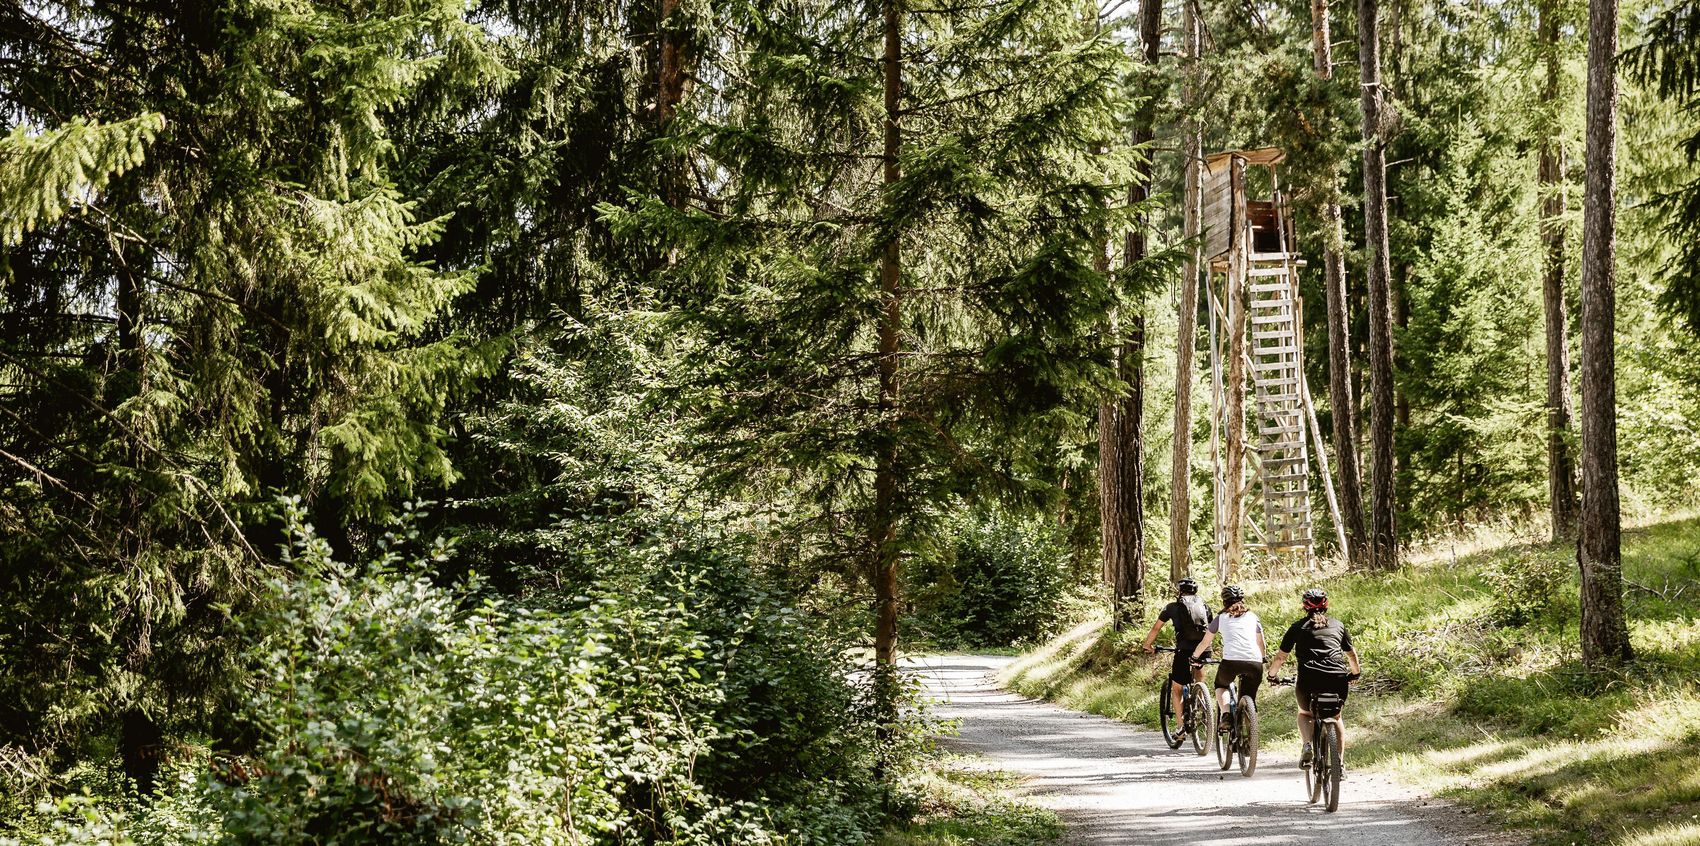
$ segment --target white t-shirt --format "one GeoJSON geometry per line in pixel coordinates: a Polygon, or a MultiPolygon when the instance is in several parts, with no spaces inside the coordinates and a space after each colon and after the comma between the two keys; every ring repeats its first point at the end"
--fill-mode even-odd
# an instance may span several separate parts
{"type": "Polygon", "coordinates": [[[1219,635],[1221,651],[1218,658],[1224,661],[1242,661],[1261,662],[1264,657],[1258,646],[1257,637],[1263,630],[1256,612],[1248,611],[1237,618],[1223,612],[1216,616],[1209,625],[1208,630],[1219,635]]]}

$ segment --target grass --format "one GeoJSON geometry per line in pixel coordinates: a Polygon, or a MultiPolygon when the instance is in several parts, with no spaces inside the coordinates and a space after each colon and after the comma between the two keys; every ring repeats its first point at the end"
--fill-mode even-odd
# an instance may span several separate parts
{"type": "MultiPolygon", "coordinates": [[[[1379,575],[1347,574],[1246,581],[1253,606],[1264,618],[1272,643],[1299,614],[1297,592],[1313,582],[1327,587],[1335,614],[1349,626],[1367,674],[1348,711],[1350,755],[1355,767],[1386,771],[1426,789],[1471,805],[1502,825],[1531,832],[1540,844],[1596,843],[1629,846],[1700,844],[1700,520],[1683,518],[1625,532],[1626,603],[1637,660],[1622,671],[1589,674],[1579,663],[1577,595],[1573,547],[1525,541],[1453,550],[1434,547],[1400,572],[1379,575]]],[[[1143,632],[1118,635],[1092,621],[1026,655],[1009,670],[1007,681],[1020,692],[1131,722],[1150,724],[1155,718],[1155,695],[1169,663],[1136,653],[1143,632]]],[[[1290,689],[1265,690],[1266,743],[1294,743],[1290,689]]]]}
{"type": "Polygon", "coordinates": [[[908,824],[890,829],[879,842],[879,846],[1044,846],[1058,842],[1063,828],[1054,813],[1010,796],[1010,790],[1019,784],[1019,776],[990,767],[981,758],[934,752],[904,780],[904,787],[916,801],[916,810],[908,824]]]}

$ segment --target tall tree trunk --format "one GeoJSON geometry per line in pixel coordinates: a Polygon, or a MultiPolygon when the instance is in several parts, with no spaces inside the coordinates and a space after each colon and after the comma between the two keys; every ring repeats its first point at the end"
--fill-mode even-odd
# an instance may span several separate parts
{"type": "Polygon", "coordinates": [[[1186,53],[1183,86],[1183,100],[1187,113],[1183,123],[1183,236],[1189,243],[1179,292],[1175,400],[1171,471],[1170,572],[1171,582],[1177,582],[1190,574],[1190,463],[1191,409],[1200,253],[1201,135],[1199,117],[1201,26],[1191,0],[1183,0],[1182,16],[1186,53]]]}
{"type": "Polygon", "coordinates": [[[121,765],[125,774],[135,781],[138,792],[143,798],[151,796],[156,788],[160,769],[164,734],[152,717],[139,707],[131,707],[121,713],[119,729],[119,749],[121,765]]]}
{"type": "MultiPolygon", "coordinates": [[[[1243,556],[1245,473],[1245,396],[1246,356],[1245,349],[1247,313],[1245,283],[1249,253],[1246,199],[1243,191],[1236,191],[1232,199],[1229,265],[1224,292],[1226,310],[1224,331],[1226,342],[1226,383],[1223,400],[1224,409],[1222,423],[1224,443],[1223,475],[1226,491],[1223,497],[1224,571],[1227,579],[1236,578],[1243,556]]],[[[1234,156],[1230,161],[1230,184],[1244,186],[1244,160],[1234,156]]]]}
{"type": "MultiPolygon", "coordinates": [[[[875,472],[875,499],[870,541],[875,601],[875,652],[876,702],[882,727],[888,729],[896,722],[899,687],[897,667],[899,551],[896,508],[899,466],[899,335],[901,323],[900,244],[895,234],[885,243],[880,261],[881,303],[878,331],[879,431],[875,472]]],[[[889,189],[899,179],[901,66],[901,14],[898,0],[886,0],[883,11],[884,46],[883,73],[885,115],[883,146],[883,183],[889,189]]]]}
{"type": "Polygon", "coordinates": [[[1372,499],[1371,508],[1371,567],[1390,570],[1397,565],[1397,540],[1395,513],[1393,438],[1395,416],[1389,245],[1387,217],[1384,102],[1380,71],[1378,0],[1359,0],[1360,99],[1363,118],[1363,155],[1365,234],[1369,255],[1367,274],[1370,324],[1371,444],[1372,499]]]}
{"type": "MultiPolygon", "coordinates": [[[[1355,395],[1352,388],[1349,305],[1344,259],[1345,245],[1338,178],[1330,174],[1323,208],[1325,245],[1324,256],[1324,282],[1328,331],[1330,406],[1339,490],[1339,502],[1348,548],[1342,551],[1353,569],[1366,568],[1369,562],[1369,546],[1363,511],[1355,425],[1355,395]]],[[[1318,79],[1327,80],[1334,78],[1328,0],[1312,0],[1314,70],[1318,79]]]]}
{"type": "MultiPolygon", "coordinates": [[[[1137,311],[1128,318],[1128,333],[1118,352],[1117,368],[1128,389],[1127,395],[1100,409],[1100,464],[1106,580],[1112,592],[1112,624],[1117,632],[1139,622],[1142,615],[1142,593],[1144,578],[1143,455],[1144,348],[1145,338],[1144,316],[1137,311]]],[[[1144,203],[1149,193],[1151,166],[1148,148],[1153,137],[1156,104],[1148,99],[1135,116],[1130,141],[1146,155],[1137,167],[1128,194],[1130,206],[1144,203]]],[[[1147,65],[1156,65],[1160,43],[1161,3],[1145,1],[1140,8],[1141,54],[1147,65]]],[[[1123,261],[1129,266],[1145,259],[1146,245],[1143,219],[1127,232],[1123,261]]]]}
{"type": "MultiPolygon", "coordinates": [[[[670,131],[685,93],[687,81],[687,47],[681,21],[678,15],[681,0],[659,0],[658,29],[659,45],[656,81],[656,116],[658,130],[662,135],[670,131]]],[[[683,207],[687,183],[683,161],[669,155],[662,165],[660,184],[663,201],[675,208],[683,207]]]]}
{"type": "Polygon", "coordinates": [[[1615,404],[1614,345],[1615,321],[1615,118],[1617,99],[1615,72],[1618,12],[1617,0],[1590,0],[1586,140],[1586,163],[1581,298],[1581,431],[1583,491],[1578,555],[1580,571],[1581,649],[1584,663],[1591,668],[1626,661],[1631,655],[1623,602],[1615,404]]]}
{"type": "MultiPolygon", "coordinates": [[[[1543,290],[1546,347],[1549,484],[1552,538],[1556,542],[1575,537],[1577,516],[1575,469],[1570,442],[1574,414],[1569,383],[1568,320],[1565,292],[1566,234],[1563,220],[1567,212],[1564,151],[1558,133],[1557,121],[1549,118],[1543,127],[1538,169],[1541,198],[1541,235],[1544,247],[1543,290]]],[[[1560,96],[1559,27],[1550,0],[1539,7],[1539,39],[1545,54],[1544,108],[1554,108],[1560,96]]]]}

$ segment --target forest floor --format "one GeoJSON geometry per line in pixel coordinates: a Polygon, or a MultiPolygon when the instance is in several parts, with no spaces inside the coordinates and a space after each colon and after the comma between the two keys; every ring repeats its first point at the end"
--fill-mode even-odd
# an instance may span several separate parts
{"type": "Polygon", "coordinates": [[[1382,775],[1349,772],[1338,811],[1331,814],[1307,803],[1291,742],[1262,751],[1256,773],[1247,780],[1236,769],[1222,773],[1213,755],[1197,756],[1190,745],[1170,751],[1160,734],[1109,718],[1082,713],[1009,693],[1000,687],[996,677],[1016,659],[990,655],[946,655],[915,660],[928,696],[936,702],[934,716],[957,722],[956,733],[940,741],[949,750],[971,753],[986,765],[1026,777],[1011,788],[1020,796],[1056,813],[1067,827],[1062,841],[1073,846],[1194,846],[1200,844],[1362,844],[1366,846],[1441,846],[1445,844],[1514,844],[1525,840],[1479,824],[1467,809],[1419,793],[1382,775]]]}

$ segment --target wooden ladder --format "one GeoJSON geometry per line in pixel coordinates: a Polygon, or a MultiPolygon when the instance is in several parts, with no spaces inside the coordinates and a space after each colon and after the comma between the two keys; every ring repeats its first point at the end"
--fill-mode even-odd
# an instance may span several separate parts
{"type": "Polygon", "coordinates": [[[1306,417],[1302,378],[1302,331],[1296,268],[1289,254],[1252,254],[1248,263],[1247,284],[1250,345],[1248,349],[1256,408],[1256,450],[1264,510],[1265,546],[1271,551],[1308,550],[1312,545],[1306,417]]]}

